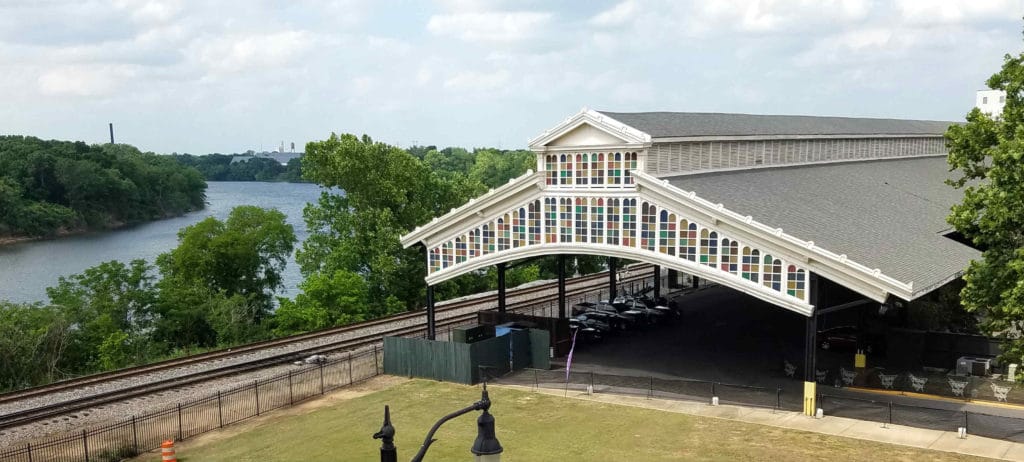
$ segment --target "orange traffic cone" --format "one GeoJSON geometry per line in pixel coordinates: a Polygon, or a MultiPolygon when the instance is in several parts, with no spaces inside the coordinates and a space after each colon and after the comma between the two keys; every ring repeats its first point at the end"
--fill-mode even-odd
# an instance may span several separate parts
{"type": "Polygon", "coordinates": [[[161,444],[162,456],[162,462],[177,462],[174,448],[174,444],[173,440],[166,440],[161,444]]]}

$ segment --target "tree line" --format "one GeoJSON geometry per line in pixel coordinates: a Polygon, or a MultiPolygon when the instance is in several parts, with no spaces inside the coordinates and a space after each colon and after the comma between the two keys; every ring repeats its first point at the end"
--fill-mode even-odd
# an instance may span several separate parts
{"type": "Polygon", "coordinates": [[[246,160],[232,161],[241,154],[229,155],[215,153],[206,155],[172,154],[171,157],[182,165],[192,167],[199,171],[207,181],[263,181],[302,182],[301,163],[301,158],[292,158],[286,165],[282,165],[274,159],[266,157],[251,157],[246,160]]]}
{"type": "Polygon", "coordinates": [[[206,183],[197,170],[183,166],[166,156],[144,153],[129,145],[121,144],[88,145],[82,142],[59,141],[20,136],[0,136],[0,236],[48,236],[64,231],[107,229],[133,223],[174,216],[204,208],[206,183]]]}

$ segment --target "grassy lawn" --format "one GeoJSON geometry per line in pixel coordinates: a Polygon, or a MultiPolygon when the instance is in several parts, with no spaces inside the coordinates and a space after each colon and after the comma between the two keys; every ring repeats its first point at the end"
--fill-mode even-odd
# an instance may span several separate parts
{"type": "MultiPolygon", "coordinates": [[[[863,461],[984,460],[973,457],[724,420],[556,397],[525,391],[491,388],[492,412],[496,420],[497,435],[505,449],[503,461],[666,461],[689,460],[755,460],[776,461],[859,460],[863,461]]],[[[349,398],[330,397],[302,408],[282,411],[266,418],[177,444],[178,460],[190,462],[247,461],[378,461],[379,441],[370,438],[380,427],[385,403],[391,406],[400,461],[412,459],[432,423],[445,414],[468,405],[480,398],[480,388],[421,380],[392,380],[395,384],[383,390],[349,398]]],[[[450,421],[437,432],[438,440],[427,454],[426,461],[472,460],[469,448],[475,439],[477,412],[450,421]]],[[[148,454],[139,459],[147,462],[160,460],[159,454],[148,454]]]]}

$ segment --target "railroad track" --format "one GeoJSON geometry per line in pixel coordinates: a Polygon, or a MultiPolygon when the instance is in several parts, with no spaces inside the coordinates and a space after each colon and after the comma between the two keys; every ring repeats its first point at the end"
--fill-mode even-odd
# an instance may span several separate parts
{"type": "MultiPolygon", "coordinates": [[[[17,427],[110,403],[148,395],[278,365],[311,355],[363,349],[380,344],[384,336],[411,336],[424,334],[426,330],[425,321],[425,313],[420,311],[395,315],[348,325],[235,347],[152,364],[81,377],[33,388],[0,394],[0,404],[10,403],[55,393],[96,386],[118,380],[137,378],[147,374],[227,359],[316,340],[349,334],[347,338],[272,354],[253,359],[140,384],[121,387],[79,398],[44,405],[0,415],[0,430],[17,427]]],[[[479,306],[495,302],[495,295],[451,302],[437,307],[437,332],[474,321],[479,306]]],[[[508,290],[505,299],[522,298],[516,302],[506,304],[509,311],[535,306],[537,302],[548,299],[555,284],[550,283],[527,288],[508,290]]],[[[574,298],[603,286],[607,272],[567,280],[567,298],[574,298]]],[[[630,283],[647,279],[634,270],[632,275],[619,283],[630,283]]],[[[631,269],[647,267],[638,265],[631,269]]]]}

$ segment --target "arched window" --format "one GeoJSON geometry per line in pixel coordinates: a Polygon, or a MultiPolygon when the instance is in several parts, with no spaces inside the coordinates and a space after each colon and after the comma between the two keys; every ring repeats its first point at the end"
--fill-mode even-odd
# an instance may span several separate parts
{"type": "Polygon", "coordinates": [[[624,184],[634,184],[633,177],[631,172],[637,170],[638,165],[637,156],[637,152],[632,152],[626,154],[623,168],[624,170],[623,176],[625,177],[624,184]]]}
{"type": "Polygon", "coordinates": [[[529,237],[528,243],[531,245],[541,243],[540,211],[540,200],[535,200],[528,205],[528,229],[529,237]]]}
{"type": "Polygon", "coordinates": [[[447,268],[452,266],[453,260],[453,255],[452,242],[450,241],[444,243],[442,247],[442,268],[447,268]]]}
{"type": "Polygon", "coordinates": [[[497,242],[498,252],[509,249],[510,232],[509,231],[509,215],[505,213],[505,215],[497,219],[497,232],[498,230],[497,242]]]}
{"type": "Polygon", "coordinates": [[[677,220],[675,214],[670,214],[663,209],[660,214],[659,252],[671,255],[676,255],[676,244],[677,220]]]}
{"type": "Polygon", "coordinates": [[[760,264],[760,255],[758,249],[752,249],[744,246],[743,251],[741,273],[742,277],[756,283],[759,281],[760,264]]]}
{"type": "Polygon", "coordinates": [[[545,176],[547,185],[558,185],[558,165],[557,156],[553,155],[546,155],[545,158],[545,176]]]}
{"type": "Polygon", "coordinates": [[[620,222],[621,218],[620,199],[616,198],[610,198],[607,202],[607,219],[606,221],[607,243],[613,245],[618,245],[620,237],[620,222]]]}
{"type": "Polygon", "coordinates": [[[656,245],[656,227],[657,207],[646,202],[641,205],[642,216],[641,229],[641,248],[651,251],[655,251],[656,245]]]}
{"type": "Polygon", "coordinates": [[[589,167],[589,163],[587,158],[587,154],[576,154],[576,185],[588,185],[589,167]]]}
{"type": "Polygon", "coordinates": [[[738,245],[736,241],[728,239],[723,239],[721,243],[721,263],[720,268],[732,274],[738,274],[738,256],[738,245]]]}
{"type": "Polygon", "coordinates": [[[583,243],[587,242],[587,233],[588,213],[587,209],[588,205],[585,198],[575,198],[575,224],[576,228],[575,233],[575,241],[578,242],[583,243]]]}
{"type": "Polygon", "coordinates": [[[702,229],[700,233],[700,263],[713,267],[717,266],[718,258],[717,252],[718,240],[717,232],[711,232],[707,229],[702,229]]]}
{"type": "Polygon", "coordinates": [[[622,173],[621,169],[622,159],[622,153],[613,153],[615,155],[609,154],[608,167],[608,184],[621,184],[622,173]]]}
{"type": "Polygon", "coordinates": [[[490,226],[490,224],[486,224],[482,226],[481,254],[486,255],[494,252],[494,234],[493,230],[490,226]]]}
{"type": "Polygon", "coordinates": [[[429,263],[429,268],[431,273],[435,272],[441,269],[441,264],[442,260],[440,247],[436,247],[431,250],[430,254],[429,263]]]}
{"type": "Polygon", "coordinates": [[[679,236],[678,243],[679,251],[679,256],[690,261],[696,261],[697,257],[698,240],[697,227],[696,223],[692,223],[684,219],[678,222],[679,236]]]}
{"type": "Polygon", "coordinates": [[[806,274],[803,269],[799,269],[793,265],[789,265],[788,270],[787,291],[788,295],[795,297],[802,300],[806,300],[805,295],[805,288],[806,284],[805,280],[806,274]]]}
{"type": "Polygon", "coordinates": [[[572,155],[566,155],[564,154],[560,156],[560,185],[573,185],[573,160],[572,155]]]}
{"type": "Polygon", "coordinates": [[[605,164],[604,153],[591,153],[591,184],[596,185],[603,185],[604,183],[605,164]]]}
{"type": "Polygon", "coordinates": [[[590,243],[603,243],[604,239],[604,232],[603,228],[604,224],[604,200],[601,198],[590,198],[590,215],[589,219],[591,224],[590,243]]]}
{"type": "Polygon", "coordinates": [[[567,243],[572,242],[573,219],[572,218],[572,199],[568,198],[560,198],[560,242],[567,243]]]}
{"type": "Polygon", "coordinates": [[[479,243],[480,229],[474,229],[469,233],[468,254],[469,258],[475,257],[479,255],[479,243]]]}
{"type": "Polygon", "coordinates": [[[782,265],[781,260],[773,258],[770,254],[766,254],[763,259],[763,285],[777,291],[782,291],[782,265]]]}
{"type": "Polygon", "coordinates": [[[467,258],[467,250],[466,246],[467,236],[464,235],[460,238],[456,238],[455,243],[455,256],[456,254],[455,262],[456,264],[465,262],[467,258]]]}
{"type": "Polygon", "coordinates": [[[526,246],[527,238],[527,212],[525,207],[521,207],[518,211],[518,216],[514,218],[513,241],[513,247],[521,247],[526,246]]]}
{"type": "Polygon", "coordinates": [[[558,239],[558,204],[556,198],[545,198],[544,201],[545,207],[544,212],[545,242],[550,243],[555,243],[558,239]]]}
{"type": "Polygon", "coordinates": [[[622,224],[623,230],[622,245],[632,247],[637,245],[636,236],[637,219],[636,212],[636,199],[622,199],[622,224]]]}

